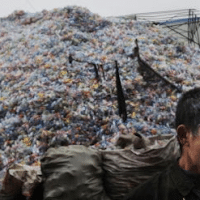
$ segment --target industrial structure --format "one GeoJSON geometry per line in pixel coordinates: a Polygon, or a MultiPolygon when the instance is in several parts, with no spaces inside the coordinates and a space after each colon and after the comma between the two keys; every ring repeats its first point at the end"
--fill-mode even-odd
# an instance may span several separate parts
{"type": "Polygon", "coordinates": [[[199,11],[195,9],[184,9],[180,10],[166,11],[157,12],[141,13],[133,15],[129,15],[123,16],[124,18],[129,19],[134,19],[138,21],[148,21],[153,24],[163,26],[163,28],[166,28],[176,34],[180,37],[186,40],[190,44],[194,45],[198,45],[199,48],[200,46],[200,29],[199,31],[200,23],[200,11],[199,11]]]}

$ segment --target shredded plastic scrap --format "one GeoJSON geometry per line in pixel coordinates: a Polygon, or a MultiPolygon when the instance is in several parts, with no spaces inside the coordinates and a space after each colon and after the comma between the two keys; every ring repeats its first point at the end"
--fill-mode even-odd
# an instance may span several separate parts
{"type": "Polygon", "coordinates": [[[24,164],[36,166],[40,164],[40,158],[50,146],[55,146],[75,144],[83,144],[98,149],[111,149],[120,135],[133,134],[137,132],[147,136],[163,134],[175,134],[174,124],[175,106],[181,93],[175,93],[170,89],[159,87],[146,87],[146,83],[137,71],[138,65],[137,59],[130,59],[129,56],[135,46],[135,39],[138,39],[138,43],[142,57],[153,69],[173,83],[182,85],[183,91],[200,85],[200,56],[199,49],[188,46],[177,38],[158,26],[152,26],[147,23],[119,18],[103,18],[85,8],[69,6],[61,9],[55,9],[50,11],[44,10],[38,13],[26,13],[22,11],[16,11],[7,17],[0,20],[0,150],[0,169],[4,168],[12,163],[24,164]],[[126,106],[127,118],[125,122],[119,117],[115,71],[115,59],[118,63],[120,78],[126,106]],[[98,75],[93,63],[98,67],[98,75]],[[69,60],[70,55],[74,60],[69,60]]]}

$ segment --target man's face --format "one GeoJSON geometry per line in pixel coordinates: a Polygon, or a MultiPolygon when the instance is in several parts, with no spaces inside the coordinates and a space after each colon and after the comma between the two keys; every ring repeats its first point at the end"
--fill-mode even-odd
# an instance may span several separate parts
{"type": "Polygon", "coordinates": [[[199,169],[200,169],[200,127],[198,130],[198,134],[196,135],[194,135],[190,132],[188,132],[189,136],[188,134],[188,144],[187,148],[188,156],[190,157],[191,161],[194,166],[195,169],[197,167],[199,169]]]}

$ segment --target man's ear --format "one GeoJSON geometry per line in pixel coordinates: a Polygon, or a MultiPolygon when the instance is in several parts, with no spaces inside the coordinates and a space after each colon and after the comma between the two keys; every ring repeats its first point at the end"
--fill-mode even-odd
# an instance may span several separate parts
{"type": "Polygon", "coordinates": [[[183,146],[187,144],[188,142],[188,137],[189,133],[188,135],[188,130],[186,126],[182,124],[178,126],[177,129],[177,136],[179,137],[177,137],[179,141],[179,143],[183,146]]]}

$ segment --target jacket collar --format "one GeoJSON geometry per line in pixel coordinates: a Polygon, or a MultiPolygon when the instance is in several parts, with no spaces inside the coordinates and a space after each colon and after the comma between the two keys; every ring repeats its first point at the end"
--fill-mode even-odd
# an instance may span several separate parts
{"type": "Polygon", "coordinates": [[[193,182],[184,172],[178,165],[178,162],[175,163],[171,166],[170,175],[171,178],[179,192],[182,196],[187,196],[191,191],[194,188],[195,184],[193,182]]]}

